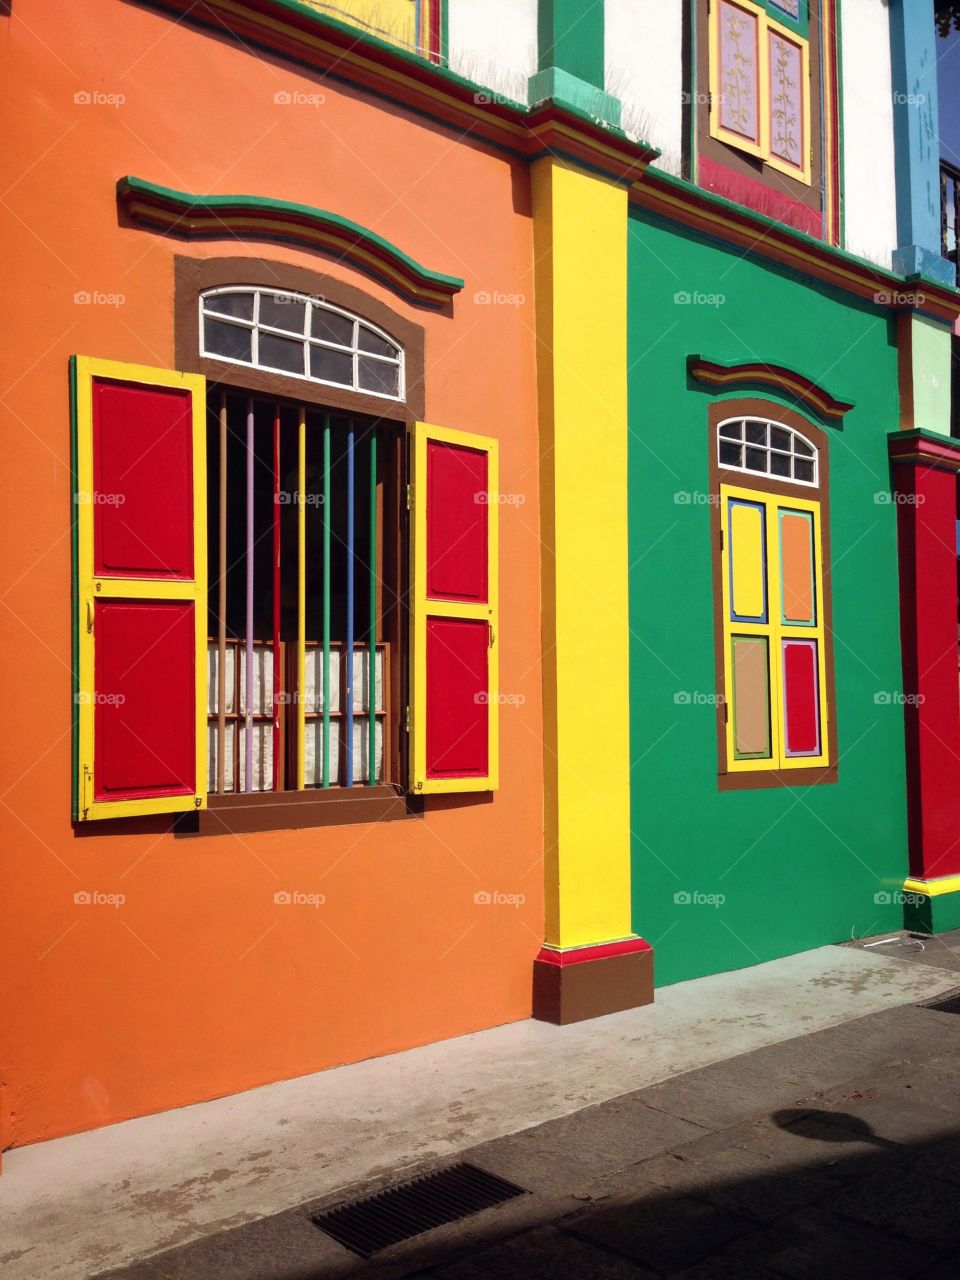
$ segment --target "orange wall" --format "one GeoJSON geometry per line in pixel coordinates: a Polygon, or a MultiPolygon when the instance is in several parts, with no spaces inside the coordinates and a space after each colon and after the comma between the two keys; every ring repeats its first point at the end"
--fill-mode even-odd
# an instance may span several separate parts
{"type": "Polygon", "coordinates": [[[532,960],[542,940],[542,803],[536,414],[531,232],[525,169],[391,107],[123,0],[15,0],[12,17],[0,17],[4,279],[8,323],[0,350],[5,446],[0,478],[0,593],[5,677],[0,860],[0,1145],[23,1144],[529,1016],[532,960]],[[67,361],[72,352],[170,367],[173,362],[173,254],[251,254],[311,267],[358,285],[427,328],[427,418],[436,423],[500,437],[502,491],[526,497],[501,512],[501,689],[518,698],[501,712],[501,788],[492,801],[435,800],[422,821],[234,837],[176,839],[147,822],[142,833],[75,835],[70,822],[70,499],[67,361]],[[450,318],[419,310],[329,257],[258,243],[175,241],[119,224],[114,183],[126,173],[190,192],[256,193],[318,205],[373,228],[430,268],[466,277],[450,318]],[[285,888],[327,895],[323,908],[274,906],[273,894],[285,888]],[[474,905],[480,889],[525,895],[521,907],[474,905]],[[75,892],[124,893],[123,907],[75,905],[75,892]],[[526,294],[519,306],[476,304],[480,291],[526,294]],[[317,106],[276,105],[275,93],[325,95],[317,106]],[[75,303],[77,292],[123,295],[121,305],[75,303]],[[84,94],[123,95],[120,102],[76,102],[84,94]]]}

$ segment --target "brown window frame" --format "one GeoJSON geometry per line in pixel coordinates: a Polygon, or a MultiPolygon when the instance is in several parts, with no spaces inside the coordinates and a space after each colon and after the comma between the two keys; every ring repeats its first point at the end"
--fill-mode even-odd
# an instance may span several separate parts
{"type": "Polygon", "coordinates": [[[726,791],[781,787],[792,788],[835,783],[838,777],[836,695],[833,635],[829,493],[829,436],[806,417],[773,401],[756,398],[738,398],[712,402],[708,414],[709,482],[713,571],[713,592],[718,790],[726,791]],[[780,497],[806,497],[820,502],[821,553],[823,569],[823,595],[824,663],[828,710],[826,738],[830,761],[828,765],[805,768],[729,771],[726,752],[725,658],[722,585],[723,567],[720,494],[722,485],[730,485],[780,497]],[[717,442],[719,426],[723,421],[740,416],[762,418],[781,423],[801,433],[818,451],[817,484],[799,484],[748,471],[730,469],[719,464],[717,442]]]}
{"type": "Polygon", "coordinates": [[[208,382],[208,405],[211,393],[249,391],[257,397],[378,419],[382,426],[397,428],[393,467],[384,491],[383,552],[400,587],[397,607],[384,613],[383,639],[389,647],[390,667],[386,682],[389,698],[387,714],[395,743],[385,743],[385,772],[396,781],[369,786],[320,790],[208,794],[208,809],[179,816],[174,825],[179,833],[207,835],[391,820],[423,814],[423,801],[406,790],[407,763],[403,729],[407,690],[408,603],[407,599],[408,521],[402,495],[406,485],[409,426],[424,417],[424,330],[359,289],[321,273],[273,260],[243,257],[199,258],[177,255],[174,260],[175,363],[178,370],[205,374],[208,382]],[[200,354],[199,296],[208,289],[243,284],[320,298],[368,320],[392,336],[405,351],[405,397],[402,401],[317,383],[200,354]]]}

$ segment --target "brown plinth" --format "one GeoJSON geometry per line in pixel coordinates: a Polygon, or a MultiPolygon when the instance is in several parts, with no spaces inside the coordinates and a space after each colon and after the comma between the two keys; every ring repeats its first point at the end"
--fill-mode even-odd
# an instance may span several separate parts
{"type": "Polygon", "coordinates": [[[653,1003],[653,950],[649,947],[631,953],[610,955],[568,964],[559,964],[537,958],[534,962],[533,989],[533,1018],[563,1025],[653,1003]]]}

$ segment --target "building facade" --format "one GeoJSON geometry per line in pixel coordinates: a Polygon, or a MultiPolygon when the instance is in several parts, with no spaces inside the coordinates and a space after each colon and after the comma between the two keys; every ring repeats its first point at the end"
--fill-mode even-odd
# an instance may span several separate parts
{"type": "Polygon", "coordinates": [[[14,0],[2,15],[8,131],[3,212],[15,303],[2,383],[7,427],[5,637],[17,659],[5,756],[0,1150],[527,1017],[567,1022],[645,1004],[660,985],[903,925],[946,928],[960,899],[960,685],[957,678],[956,443],[950,434],[951,340],[960,305],[954,265],[942,256],[933,0],[633,0],[584,8],[567,0],[205,0],[91,0],[87,6],[14,0]]]}

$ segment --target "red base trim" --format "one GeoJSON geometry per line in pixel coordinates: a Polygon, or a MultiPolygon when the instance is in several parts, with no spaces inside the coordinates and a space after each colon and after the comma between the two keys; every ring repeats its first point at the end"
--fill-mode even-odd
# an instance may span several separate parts
{"type": "Polygon", "coordinates": [[[707,157],[701,157],[699,165],[700,183],[705,189],[756,211],[814,237],[822,238],[822,214],[758,181],[749,178],[728,169],[707,157]]]}
{"type": "Polygon", "coordinates": [[[536,961],[563,967],[576,964],[598,960],[608,957],[652,950],[651,945],[641,938],[635,937],[609,943],[585,946],[563,950],[544,946],[537,955],[536,961]]]}

